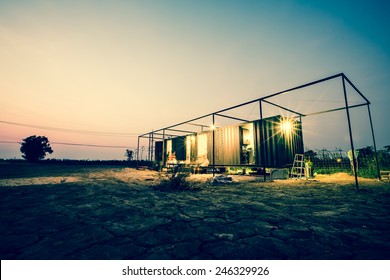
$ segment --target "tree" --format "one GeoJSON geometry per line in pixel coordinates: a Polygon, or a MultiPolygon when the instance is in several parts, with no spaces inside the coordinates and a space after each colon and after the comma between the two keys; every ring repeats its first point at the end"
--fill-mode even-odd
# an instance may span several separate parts
{"type": "Polygon", "coordinates": [[[378,159],[380,164],[384,170],[388,170],[390,167],[390,145],[387,145],[386,147],[385,145],[383,149],[378,151],[378,159]]]}
{"type": "Polygon", "coordinates": [[[128,161],[131,161],[133,158],[134,152],[132,150],[128,149],[126,149],[125,155],[128,161]]]}
{"type": "Polygon", "coordinates": [[[374,148],[371,146],[367,146],[367,147],[359,149],[357,149],[358,152],[360,157],[373,157],[374,155],[374,148]]]}
{"type": "Polygon", "coordinates": [[[50,145],[47,137],[43,136],[34,136],[36,135],[25,138],[22,141],[20,150],[23,158],[30,162],[35,162],[42,159],[46,156],[47,153],[51,154],[53,151],[50,145]]]}
{"type": "Polygon", "coordinates": [[[306,158],[312,161],[314,160],[314,159],[317,155],[317,153],[312,150],[309,150],[304,153],[305,157],[306,158]]]}

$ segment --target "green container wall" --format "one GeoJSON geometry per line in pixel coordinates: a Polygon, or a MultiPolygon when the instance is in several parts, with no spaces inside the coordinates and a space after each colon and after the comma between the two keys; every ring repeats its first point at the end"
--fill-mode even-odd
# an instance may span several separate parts
{"type": "Polygon", "coordinates": [[[163,159],[163,141],[156,141],[155,144],[155,160],[158,161],[162,161],[163,159]]]}
{"type": "Polygon", "coordinates": [[[293,163],[295,154],[302,154],[304,151],[302,135],[302,129],[301,122],[297,121],[292,122],[294,129],[289,137],[280,132],[281,115],[256,121],[254,123],[256,150],[255,148],[256,160],[256,165],[264,165],[267,167],[284,167],[293,163]]]}
{"type": "Polygon", "coordinates": [[[176,159],[181,161],[186,160],[186,138],[185,136],[182,136],[178,137],[172,138],[172,152],[175,152],[176,154],[176,159]]]}

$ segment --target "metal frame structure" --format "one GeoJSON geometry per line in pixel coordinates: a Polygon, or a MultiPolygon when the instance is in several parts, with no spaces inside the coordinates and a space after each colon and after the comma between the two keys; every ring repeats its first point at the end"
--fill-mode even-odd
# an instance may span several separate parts
{"type": "MultiPolygon", "coordinates": [[[[278,92],[253,100],[220,110],[212,113],[195,118],[143,134],[138,136],[137,151],[137,162],[139,159],[140,138],[147,138],[149,142],[148,157],[148,161],[153,161],[153,151],[154,141],[159,140],[163,140],[173,137],[190,135],[196,133],[196,130],[182,130],[177,128],[183,125],[187,125],[194,127],[201,128],[201,132],[205,128],[210,128],[210,125],[200,124],[195,122],[211,117],[212,135],[212,153],[213,153],[211,166],[215,171],[215,128],[215,116],[231,119],[237,121],[247,122],[250,121],[230,116],[225,112],[251,104],[258,103],[259,107],[259,113],[260,121],[263,121],[263,104],[268,104],[291,113],[300,120],[304,117],[321,114],[329,113],[342,110],[346,110],[350,146],[352,151],[355,151],[351,121],[350,110],[358,107],[367,106],[369,120],[375,154],[375,158],[377,169],[377,175],[380,180],[380,171],[378,161],[376,144],[370,108],[370,102],[342,72],[341,73],[331,76],[298,86],[278,92]],[[307,114],[300,113],[288,108],[269,101],[270,98],[308,87],[336,79],[341,79],[345,105],[341,107],[331,109],[307,114]],[[360,104],[350,105],[348,101],[348,96],[345,84],[349,84],[362,98],[364,102],[360,104]]],[[[352,152],[353,167],[355,179],[355,183],[357,190],[359,187],[357,172],[357,159],[354,152],[352,152]]],[[[264,145],[261,145],[261,152],[262,158],[265,154],[264,145]]],[[[264,169],[266,168],[264,159],[262,159],[264,169]]],[[[163,150],[165,148],[163,143],[163,150]]]]}

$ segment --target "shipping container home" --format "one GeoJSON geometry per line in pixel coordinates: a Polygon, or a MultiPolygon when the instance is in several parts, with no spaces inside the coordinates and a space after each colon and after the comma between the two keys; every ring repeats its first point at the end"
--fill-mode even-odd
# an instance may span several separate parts
{"type": "MultiPolygon", "coordinates": [[[[138,137],[137,152],[137,159],[139,161],[140,141],[148,140],[148,154],[147,159],[152,163],[160,163],[160,167],[168,163],[188,165],[211,166],[214,171],[217,166],[246,166],[261,167],[263,171],[268,167],[280,168],[293,164],[295,155],[304,153],[304,137],[307,132],[301,129],[306,126],[304,121],[322,114],[345,113],[340,123],[344,121],[345,133],[343,140],[348,139],[351,151],[355,151],[354,140],[352,130],[352,109],[366,107],[368,115],[368,123],[374,149],[378,178],[380,178],[380,171],[378,163],[375,137],[373,128],[369,101],[344,74],[339,74],[331,76],[278,92],[192,119],[143,134],[138,137]],[[224,121],[232,122],[226,125],[224,121]]],[[[358,188],[357,159],[352,152],[353,169],[355,176],[356,187],[358,188]]],[[[320,137],[325,134],[321,126],[317,126],[318,131],[314,134],[320,137]]]]}
{"type": "Polygon", "coordinates": [[[184,136],[179,136],[156,142],[155,149],[156,161],[171,164],[180,163],[188,165],[194,165],[207,166],[214,161],[214,165],[221,166],[255,166],[278,167],[282,168],[292,164],[294,159],[294,155],[303,153],[302,127],[300,121],[280,116],[276,116],[261,120],[230,126],[184,136]]]}

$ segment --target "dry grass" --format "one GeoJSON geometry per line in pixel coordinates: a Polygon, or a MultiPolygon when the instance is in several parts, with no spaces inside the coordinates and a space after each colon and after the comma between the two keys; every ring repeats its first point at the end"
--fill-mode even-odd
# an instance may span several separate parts
{"type": "Polygon", "coordinates": [[[390,182],[370,179],[360,179],[360,190],[355,190],[354,177],[344,174],[322,175],[310,180],[279,180],[263,182],[263,177],[235,175],[232,183],[214,185],[208,182],[212,175],[208,174],[191,175],[178,179],[170,178],[167,174],[146,170],[138,170],[130,168],[61,166],[57,168],[51,167],[46,173],[37,166],[25,166],[13,171],[18,176],[0,176],[0,226],[4,229],[0,235],[1,259],[213,259],[388,259],[390,255],[390,182]],[[188,191],[188,186],[196,186],[199,191],[188,191]],[[158,191],[155,186],[163,185],[165,191],[158,191]]]}

